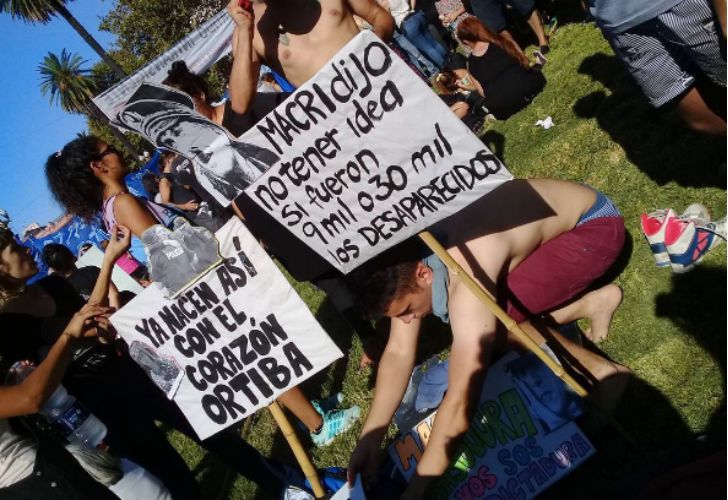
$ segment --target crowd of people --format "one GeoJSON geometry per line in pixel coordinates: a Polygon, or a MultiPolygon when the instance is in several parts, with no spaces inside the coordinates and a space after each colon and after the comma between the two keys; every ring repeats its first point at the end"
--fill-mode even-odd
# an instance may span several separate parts
{"type": "MultiPolygon", "coordinates": [[[[431,482],[444,472],[453,459],[457,441],[465,434],[488,367],[505,350],[525,348],[509,335],[502,343],[496,318],[437,257],[412,240],[399,245],[344,276],[292,234],[242,192],[227,209],[196,176],[190,160],[170,151],[162,155],[160,174],[144,178],[149,197],[132,196],[123,181],[128,169],[121,153],[99,138],[83,135],[47,158],[46,173],[51,192],[68,212],[87,219],[100,216],[109,235],[101,268],[76,268],[74,252],[60,245],[48,245],[42,254],[52,274],[28,286],[38,267],[7,226],[0,223],[0,355],[4,372],[19,360],[35,367],[28,377],[0,387],[0,498],[201,498],[200,488],[187,465],[154,422],[159,421],[186,434],[275,498],[312,491],[298,468],[263,456],[231,429],[200,442],[182,413],[114,341],[108,315],[128,301],[111,283],[112,266],[128,259],[130,237],[139,237],[156,225],[171,227],[178,216],[214,231],[236,215],[295,279],[311,283],[322,290],[363,339],[375,337],[370,318],[390,317],[390,335],[382,353],[368,355],[366,362],[378,361],[374,398],[348,465],[350,482],[359,472],[367,481],[376,476],[382,440],[405,391],[414,366],[423,318],[431,313],[452,326],[448,389],[438,411],[426,449],[402,498],[425,498],[431,482]],[[60,383],[107,427],[103,447],[67,447],[34,418],[60,383]]],[[[233,60],[226,102],[216,105],[203,77],[190,72],[183,61],[174,62],[164,83],[191,96],[196,112],[237,138],[287,98],[292,90],[306,82],[362,29],[370,29],[393,47],[471,129],[478,132],[488,114],[503,121],[527,106],[547,85],[542,69],[552,44],[533,0],[439,0],[431,3],[411,0],[310,0],[254,0],[247,8],[232,0],[227,9],[235,25],[232,41],[233,60]],[[506,12],[522,20],[533,31],[536,48],[531,61],[513,37],[506,12]],[[271,72],[259,79],[263,63],[271,72]]],[[[430,230],[446,247],[450,256],[506,307],[507,312],[537,344],[556,343],[569,360],[569,367],[586,376],[592,397],[608,410],[619,398],[629,377],[629,369],[560,335],[558,327],[583,318],[591,322],[586,337],[596,344],[607,337],[613,315],[623,299],[621,289],[613,284],[593,288],[619,258],[626,237],[623,216],[607,195],[583,184],[547,179],[509,181],[457,214],[434,225],[430,230]]],[[[590,12],[653,106],[673,106],[691,128],[710,134],[725,135],[725,28],[722,1],[692,0],[632,1],[590,0],[590,12]]],[[[352,426],[360,416],[359,407],[337,408],[341,401],[311,401],[295,387],[278,398],[309,431],[313,444],[324,447],[352,426]]],[[[680,218],[695,246],[708,228],[698,216],[680,218]]],[[[132,262],[128,272],[146,286],[150,276],[132,262]]],[[[689,247],[693,263],[710,249],[689,247]]],[[[668,221],[664,214],[654,216],[657,234],[668,221]]]]}

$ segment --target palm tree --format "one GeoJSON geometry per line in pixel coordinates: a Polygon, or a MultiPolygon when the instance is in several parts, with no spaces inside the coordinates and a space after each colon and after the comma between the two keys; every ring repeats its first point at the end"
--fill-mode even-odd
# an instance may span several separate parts
{"type": "MultiPolygon", "coordinates": [[[[82,68],[86,62],[80,55],[70,53],[63,49],[60,56],[49,52],[37,69],[41,75],[41,83],[40,88],[43,95],[48,95],[52,105],[59,104],[63,110],[73,114],[83,114],[96,121],[104,122],[108,119],[98,108],[92,100],[98,88],[97,82],[92,77],[92,70],[82,68]]],[[[111,130],[117,138],[131,154],[138,158],[138,153],[136,149],[121,132],[112,126],[111,130]]]]}
{"type": "Polygon", "coordinates": [[[55,15],[61,15],[71,26],[117,75],[121,79],[125,78],[126,74],[116,62],[106,52],[87,30],[80,24],[65,6],[66,0],[0,0],[0,12],[9,13],[13,19],[20,19],[29,23],[38,23],[45,24],[51,20],[55,15]]]}
{"type": "Polygon", "coordinates": [[[38,67],[41,77],[41,83],[40,88],[43,95],[49,95],[51,104],[59,104],[64,111],[75,114],[95,115],[97,113],[93,109],[92,99],[97,90],[97,84],[91,76],[92,71],[81,66],[87,62],[77,54],[72,54],[63,49],[60,58],[55,54],[49,52],[38,67]]]}

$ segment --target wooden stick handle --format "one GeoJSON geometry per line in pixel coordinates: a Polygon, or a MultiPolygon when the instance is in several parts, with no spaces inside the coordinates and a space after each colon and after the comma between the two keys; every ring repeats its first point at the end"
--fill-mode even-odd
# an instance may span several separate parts
{"type": "Polygon", "coordinates": [[[305,476],[311,485],[316,498],[325,498],[326,494],[319,480],[316,470],[298,438],[288,419],[277,401],[273,401],[268,407],[280,429],[283,433],[301,468],[305,476]]]}
{"type": "Polygon", "coordinates": [[[535,341],[528,336],[512,318],[501,308],[484,288],[478,283],[453,259],[442,245],[427,230],[418,234],[422,241],[439,257],[452,273],[460,279],[494,314],[504,325],[512,333],[559,377],[575,391],[579,396],[584,397],[588,395],[587,391],[542,349],[535,341]]]}

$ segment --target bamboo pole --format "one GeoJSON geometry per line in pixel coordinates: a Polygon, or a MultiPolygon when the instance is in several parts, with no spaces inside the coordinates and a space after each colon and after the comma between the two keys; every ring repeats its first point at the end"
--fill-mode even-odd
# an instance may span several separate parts
{"type": "Polygon", "coordinates": [[[488,292],[467,273],[448,253],[429,231],[423,231],[418,234],[421,239],[443,262],[453,275],[457,276],[494,314],[505,326],[515,336],[542,361],[561,379],[579,395],[583,398],[588,395],[587,391],[572,377],[568,374],[562,366],[554,361],[540,346],[523,331],[520,327],[495,301],[488,292]]]}
{"type": "Polygon", "coordinates": [[[306,452],[303,448],[295,432],[279,404],[277,401],[273,401],[268,407],[280,429],[283,433],[301,468],[305,476],[310,483],[316,498],[325,498],[326,494],[319,480],[316,470],[306,452]]]}

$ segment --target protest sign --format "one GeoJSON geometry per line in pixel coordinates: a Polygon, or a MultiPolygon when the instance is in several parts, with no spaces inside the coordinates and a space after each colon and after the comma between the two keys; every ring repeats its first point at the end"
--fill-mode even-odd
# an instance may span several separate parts
{"type": "MultiPolygon", "coordinates": [[[[521,356],[511,352],[489,368],[479,403],[467,433],[461,442],[458,458],[437,483],[438,492],[434,497],[462,500],[474,498],[486,498],[490,500],[503,500],[532,498],[569,473],[594,453],[594,448],[586,436],[572,420],[580,411],[580,398],[566,388],[562,381],[531,353],[521,356]]],[[[437,413],[433,413],[397,439],[388,447],[388,453],[404,477],[409,480],[414,473],[427,443],[437,413]]]]}
{"type": "Polygon", "coordinates": [[[159,287],[153,284],[110,318],[122,338],[131,346],[138,342],[137,351],[144,354],[140,364],[181,409],[200,438],[204,439],[229,426],[268,404],[280,394],[304,381],[343,355],[327,335],[266,253],[238,219],[234,218],[216,233],[224,263],[209,272],[174,300],[166,298],[159,287]],[[182,374],[175,389],[175,362],[182,374]]]}
{"type": "Polygon", "coordinates": [[[512,176],[492,153],[453,113],[442,101],[403,61],[372,33],[362,32],[335,55],[330,62],[283,103],[239,139],[272,151],[280,157],[246,192],[254,201],[339,270],[347,272],[386,249],[473,202],[512,176]]]}
{"type": "Polygon", "coordinates": [[[213,195],[221,205],[226,206],[245,188],[278,159],[277,155],[268,149],[259,147],[231,137],[226,129],[198,113],[190,96],[174,88],[159,84],[143,83],[121,108],[114,123],[121,128],[141,134],[157,147],[173,151],[192,161],[196,179],[204,190],[213,195]]]}
{"type": "Polygon", "coordinates": [[[230,41],[235,24],[224,9],[202,24],[194,31],[186,36],[169,49],[123,80],[92,99],[96,105],[110,120],[114,119],[120,109],[143,82],[152,82],[161,83],[168,75],[168,71],[174,61],[180,60],[185,61],[188,67],[193,73],[200,74],[224,56],[231,51],[230,41]]]}

